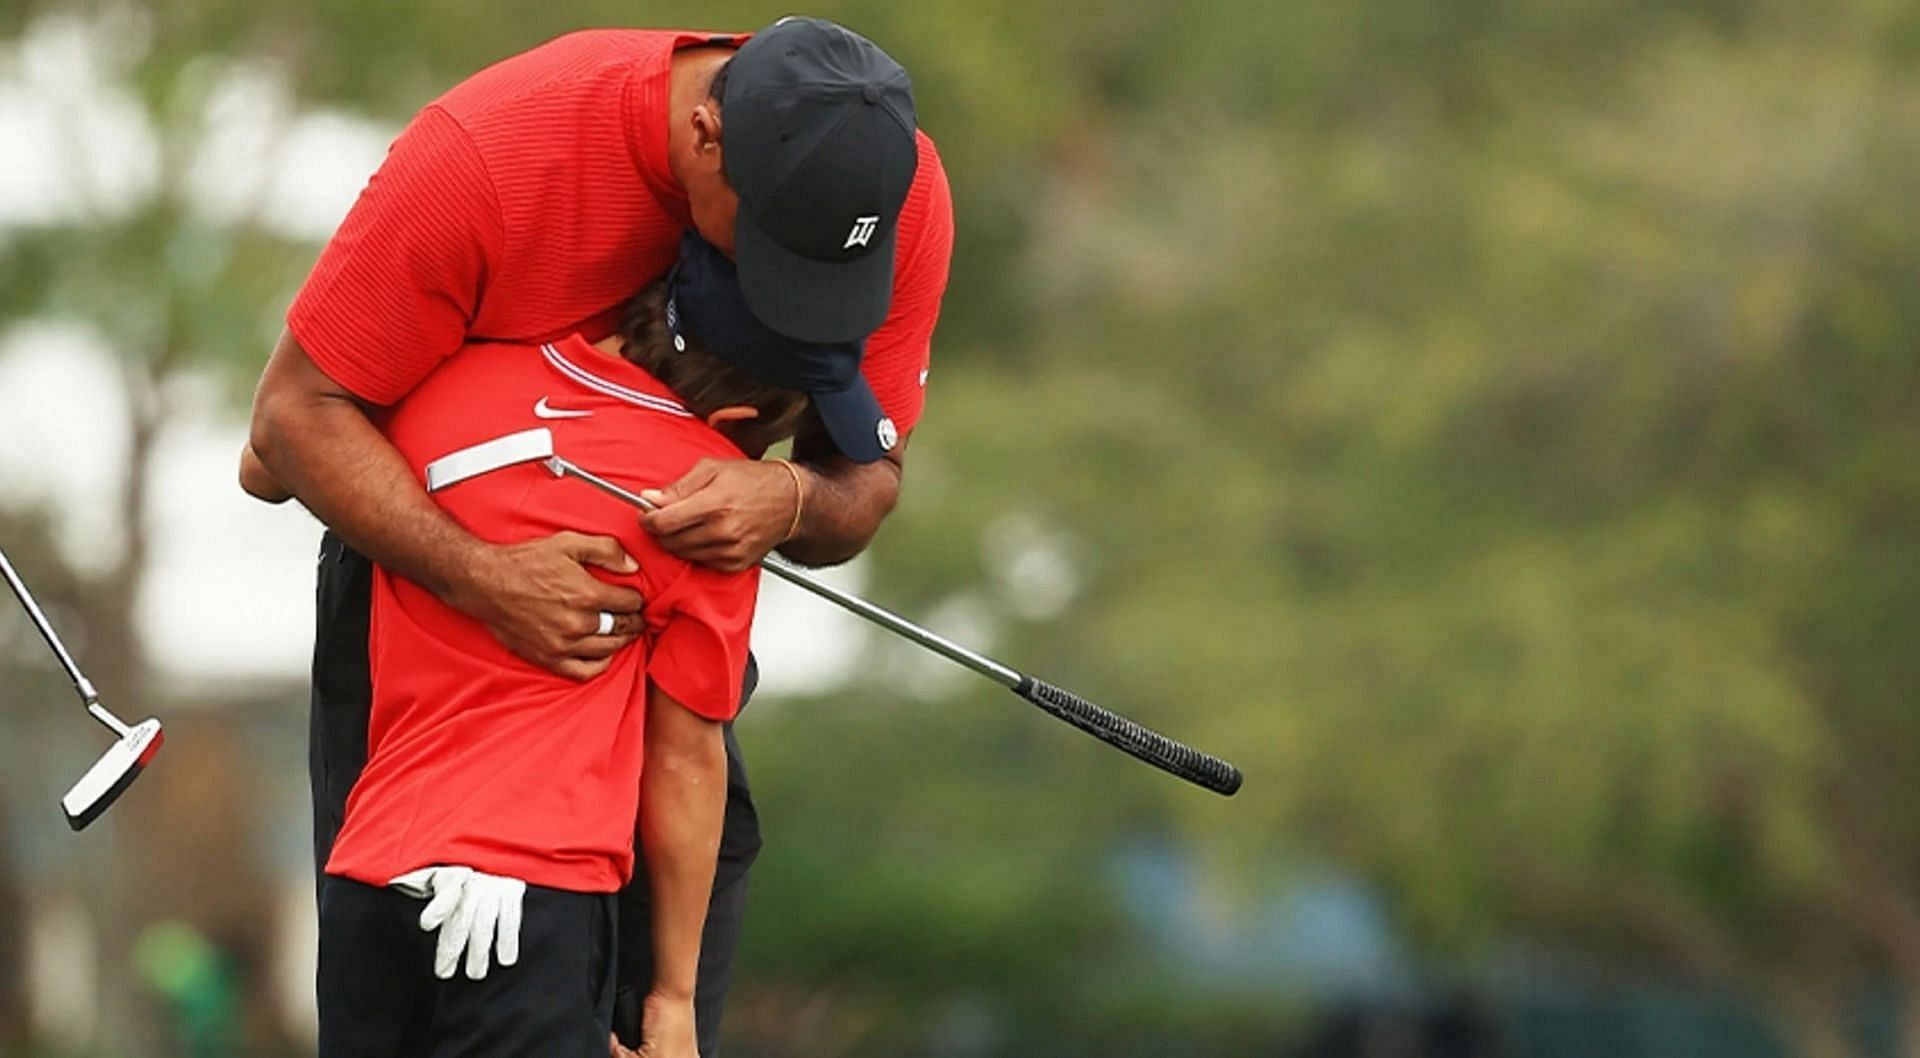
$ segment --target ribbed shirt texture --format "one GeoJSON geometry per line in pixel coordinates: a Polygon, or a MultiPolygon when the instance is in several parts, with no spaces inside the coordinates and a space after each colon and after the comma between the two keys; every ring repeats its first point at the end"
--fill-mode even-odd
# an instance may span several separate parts
{"type": "MultiPolygon", "coordinates": [[[[287,326],[327,376],[370,403],[392,405],[468,341],[504,341],[533,345],[578,333],[595,340],[612,330],[619,304],[669,269],[691,216],[667,164],[668,90],[672,54],[683,46],[744,41],[737,35],[653,30],[591,30],[570,34],[482,70],[422,110],[399,136],[322,255],[288,312],[287,326]]],[[[918,169],[899,221],[893,308],[869,340],[862,369],[882,406],[904,435],[922,411],[931,339],[946,285],[953,233],[950,191],[936,148],[921,132],[918,169]]]]}

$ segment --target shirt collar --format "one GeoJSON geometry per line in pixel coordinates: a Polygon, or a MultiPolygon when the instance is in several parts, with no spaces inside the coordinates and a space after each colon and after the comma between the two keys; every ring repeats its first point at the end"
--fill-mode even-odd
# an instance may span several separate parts
{"type": "Polygon", "coordinates": [[[576,334],[543,346],[542,351],[550,368],[573,384],[609,397],[671,415],[699,420],[687,409],[676,394],[642,368],[620,357],[610,356],[596,348],[584,338],[576,334]]]}
{"type": "Polygon", "coordinates": [[[744,458],[744,454],[726,436],[689,410],[676,394],[644,369],[622,358],[609,356],[578,335],[572,336],[541,346],[541,353],[549,368],[572,385],[628,405],[659,413],[715,440],[731,458],[744,458]]]}

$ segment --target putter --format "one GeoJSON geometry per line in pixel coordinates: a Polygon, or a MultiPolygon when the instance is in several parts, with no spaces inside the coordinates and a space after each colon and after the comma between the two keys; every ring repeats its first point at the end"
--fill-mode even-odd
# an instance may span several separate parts
{"type": "Polygon", "coordinates": [[[159,751],[165,739],[159,720],[150,718],[130,728],[100,704],[97,690],[85,677],[2,550],[0,554],[0,571],[27,613],[68,674],[88,713],[116,735],[117,740],[60,800],[71,830],[80,831],[100,816],[124,793],[159,751]]]}
{"type": "MultiPolygon", "coordinates": [[[[997,683],[1051,715],[1154,767],[1224,796],[1232,796],[1242,785],[1242,773],[1228,762],[1179,743],[1068,691],[1026,674],[924,628],[862,598],[826,584],[779,555],[770,553],[761,562],[762,567],[783,579],[997,683]]],[[[436,492],[471,478],[516,465],[538,462],[554,477],[572,477],[644,511],[658,508],[641,496],[568,461],[555,452],[550,429],[536,427],[458,450],[426,466],[427,491],[436,492]]]]}

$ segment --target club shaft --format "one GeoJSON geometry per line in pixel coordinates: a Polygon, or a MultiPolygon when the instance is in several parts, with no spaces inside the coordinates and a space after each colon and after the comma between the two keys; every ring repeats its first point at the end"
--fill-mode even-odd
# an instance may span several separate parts
{"type": "MultiPolygon", "coordinates": [[[[858,596],[826,584],[777,554],[769,554],[760,562],[763,568],[789,582],[953,661],[1010,689],[1020,688],[1023,678],[1021,673],[993,659],[937,634],[858,596]]],[[[656,510],[656,506],[637,494],[559,457],[554,457],[548,461],[550,469],[563,475],[573,477],[644,510],[656,510]]]]}
{"type": "Polygon", "coordinates": [[[127,738],[132,734],[132,730],[95,700],[90,700],[86,703],[87,711],[98,721],[121,738],[127,738]]]}
{"type": "MultiPolygon", "coordinates": [[[[828,585],[778,555],[769,554],[760,561],[764,569],[863,618],[1003,685],[1031,704],[1140,761],[1224,796],[1232,796],[1241,786],[1242,774],[1227,762],[1185,746],[1061,688],[1027,676],[995,660],[927,630],[860,597],[828,585]]],[[[543,460],[548,472],[558,477],[573,477],[645,512],[659,509],[644,497],[555,455],[543,460]]]]}
{"type": "MultiPolygon", "coordinates": [[[[5,555],[4,551],[0,551],[0,572],[26,611],[29,617],[65,669],[82,699],[93,713],[97,707],[98,693],[79,668],[27,587],[5,555]]],[[[127,728],[115,721],[108,724],[123,736],[127,728]]],[[[94,714],[105,723],[109,721],[100,715],[104,710],[94,714]]]]}
{"type": "Polygon", "coordinates": [[[794,564],[778,555],[769,554],[762,561],[762,567],[785,580],[951,660],[1010,689],[1018,689],[1022,680],[1021,673],[999,662],[911,622],[858,596],[843,591],[816,579],[794,564]]]}

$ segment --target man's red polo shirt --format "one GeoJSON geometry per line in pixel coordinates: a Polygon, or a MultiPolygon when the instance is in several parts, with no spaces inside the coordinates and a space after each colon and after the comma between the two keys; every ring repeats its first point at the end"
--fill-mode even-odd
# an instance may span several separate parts
{"type": "MultiPolygon", "coordinates": [[[[673,51],[690,45],[740,42],[743,37],[670,31],[594,30],[571,34],[482,70],[421,111],[397,141],[324,252],[289,311],[287,326],[327,376],[370,403],[391,405],[470,339],[537,343],[579,331],[595,338],[611,331],[611,311],[670,267],[691,215],[667,163],[669,73],[673,51]]],[[[899,220],[893,303],[888,318],[868,340],[863,370],[883,408],[905,434],[922,411],[930,343],[947,279],[953,227],[947,178],[931,139],[920,132],[918,171],[899,220]]]]}
{"type": "MultiPolygon", "coordinates": [[[[738,710],[759,571],[728,574],[690,565],[662,550],[626,505],[574,479],[555,479],[536,463],[483,474],[433,494],[452,519],[481,539],[507,544],[567,530],[616,537],[641,568],[630,577],[595,573],[644,594],[645,641],[619,653],[609,671],[583,684],[557,676],[511,655],[483,626],[450,608],[415,583],[376,568],[369,642],[373,692],[367,766],[354,788],[326,871],[377,886],[423,865],[460,864],[554,888],[584,892],[614,892],[631,877],[649,683],[701,716],[726,721],[738,710]]],[[[702,458],[742,458],[742,453],[641,369],[572,338],[547,346],[471,345],[420,384],[393,412],[383,429],[422,482],[427,463],[447,454],[519,430],[547,427],[559,453],[636,491],[675,480],[702,458]]]]}

